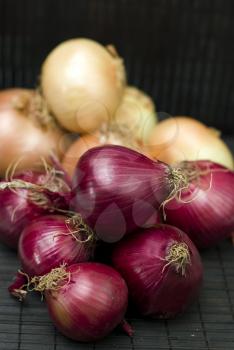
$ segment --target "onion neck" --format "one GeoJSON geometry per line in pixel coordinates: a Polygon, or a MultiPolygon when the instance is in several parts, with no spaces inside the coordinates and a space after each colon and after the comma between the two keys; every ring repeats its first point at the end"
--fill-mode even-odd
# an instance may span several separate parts
{"type": "Polygon", "coordinates": [[[141,152],[140,149],[139,145],[134,137],[134,133],[130,131],[128,126],[122,123],[121,124],[114,121],[110,122],[112,123],[106,123],[101,126],[99,133],[99,140],[101,144],[111,144],[122,145],[124,146],[135,150],[141,152]]]}
{"type": "Polygon", "coordinates": [[[126,85],[126,73],[124,65],[123,60],[118,54],[114,45],[107,45],[106,48],[108,52],[111,56],[113,61],[114,69],[116,73],[116,82],[117,88],[120,88],[126,85]]]}
{"type": "Polygon", "coordinates": [[[173,199],[177,197],[178,193],[179,193],[184,189],[188,188],[189,184],[189,179],[186,173],[183,168],[170,168],[168,177],[170,190],[169,194],[166,199],[162,202],[161,206],[164,220],[166,220],[165,206],[173,199]]]}
{"type": "Polygon", "coordinates": [[[70,280],[70,273],[66,271],[66,265],[62,265],[58,268],[53,268],[49,273],[42,276],[35,276],[31,278],[29,283],[28,286],[28,291],[37,291],[41,293],[43,293],[47,290],[57,290],[61,289],[64,285],[65,284],[61,283],[66,281],[66,285],[70,280]]]}
{"type": "Polygon", "coordinates": [[[69,234],[79,243],[90,243],[90,244],[94,243],[95,239],[95,237],[94,233],[90,227],[85,223],[81,215],[76,213],[75,214],[73,213],[71,217],[66,220],[66,224],[69,231],[68,235],[69,234]]]}
{"type": "Polygon", "coordinates": [[[176,272],[184,276],[186,275],[186,271],[187,265],[191,265],[190,254],[189,249],[187,244],[183,242],[179,243],[175,243],[171,245],[169,249],[165,258],[166,263],[164,266],[163,270],[167,267],[171,265],[175,268],[176,272]]]}
{"type": "Polygon", "coordinates": [[[61,129],[61,128],[58,124],[53,115],[50,113],[48,105],[45,99],[42,94],[41,89],[39,86],[34,92],[28,104],[28,109],[27,107],[28,113],[28,117],[36,124],[41,128],[45,130],[54,129],[61,129]]]}

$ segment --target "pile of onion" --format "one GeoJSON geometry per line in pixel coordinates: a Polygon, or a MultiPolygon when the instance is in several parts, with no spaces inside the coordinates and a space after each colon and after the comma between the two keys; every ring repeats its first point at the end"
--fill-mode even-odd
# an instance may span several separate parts
{"type": "Polygon", "coordinates": [[[112,259],[114,267],[119,271],[124,278],[128,286],[130,295],[136,307],[141,314],[145,316],[164,318],[171,318],[183,312],[191,302],[195,300],[198,296],[202,282],[203,272],[202,263],[198,251],[192,242],[185,233],[174,227],[167,225],[157,225],[156,227],[143,231],[139,232],[127,237],[116,245],[113,252],[112,259]]]}
{"type": "Polygon", "coordinates": [[[125,71],[122,60],[115,51],[114,47],[110,46],[106,48],[93,40],[82,38],[65,41],[57,46],[48,56],[42,66],[41,79],[41,86],[43,95],[47,102],[50,109],[63,127],[70,131],[82,133],[88,133],[98,129],[103,122],[109,122],[118,106],[121,100],[125,85],[125,71]]]}
{"type": "Polygon", "coordinates": [[[195,119],[188,117],[172,117],[160,122],[156,125],[148,139],[145,143],[147,149],[153,158],[163,161],[171,165],[175,165],[180,162],[186,160],[210,160],[225,166],[233,170],[234,164],[233,157],[231,152],[226,145],[221,139],[218,131],[208,127],[195,119]]]}
{"type": "Polygon", "coordinates": [[[39,96],[35,91],[31,90],[14,88],[0,91],[0,147],[1,151],[0,166],[0,176],[4,177],[7,169],[13,163],[19,162],[18,169],[30,169],[41,166],[41,158],[49,161],[50,152],[54,152],[60,159],[65,150],[65,141],[64,134],[52,121],[45,110],[46,108],[39,96]]]}
{"type": "Polygon", "coordinates": [[[38,90],[14,89],[0,91],[0,147],[2,154],[0,161],[0,241],[18,250],[21,267],[9,289],[11,294],[23,300],[28,291],[37,291],[44,295],[51,318],[58,329],[67,337],[83,342],[99,340],[110,333],[117,325],[121,325],[128,334],[132,335],[131,328],[124,319],[128,303],[128,290],[131,301],[141,315],[154,318],[171,318],[183,312],[198,297],[203,277],[203,268],[197,248],[213,246],[234,231],[234,164],[232,155],[217,131],[190,117],[173,117],[158,123],[156,109],[152,99],[142,91],[132,86],[126,86],[126,76],[124,64],[112,45],[105,47],[90,39],[78,38],[63,42],[52,50],[45,60],[41,69],[40,86],[38,90]],[[70,138],[76,137],[81,134],[65,153],[70,138]],[[105,261],[113,267],[89,260],[105,261]]]}

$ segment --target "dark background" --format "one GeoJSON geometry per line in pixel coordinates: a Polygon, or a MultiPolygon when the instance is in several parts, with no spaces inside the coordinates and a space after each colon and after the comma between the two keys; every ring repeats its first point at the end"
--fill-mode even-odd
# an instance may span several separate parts
{"type": "MultiPolygon", "coordinates": [[[[234,151],[234,122],[233,117],[234,99],[234,0],[0,0],[0,88],[8,87],[16,85],[30,87],[35,86],[42,61],[50,50],[61,41],[73,37],[83,36],[95,39],[105,44],[114,43],[125,60],[127,67],[129,82],[144,89],[153,96],[159,111],[166,111],[172,114],[190,114],[222,130],[234,151]]],[[[131,350],[234,350],[234,261],[233,248],[228,240],[219,246],[201,253],[205,269],[204,285],[199,300],[183,315],[171,321],[155,321],[132,318],[130,321],[135,331],[134,338],[130,339],[117,329],[108,337],[96,344],[83,344],[71,341],[61,335],[53,326],[48,316],[46,306],[37,295],[31,295],[28,303],[21,303],[9,297],[7,289],[18,266],[17,254],[0,245],[0,350],[108,350],[112,349],[131,350]]]]}
{"type": "Polygon", "coordinates": [[[54,46],[65,39],[82,36],[92,38],[105,44],[114,43],[118,50],[125,60],[128,73],[129,83],[134,84],[143,89],[152,95],[159,111],[165,111],[173,115],[178,114],[192,115],[209,124],[221,129],[225,135],[234,134],[234,4],[234,0],[0,0],[0,87],[19,86],[33,87],[36,83],[42,61],[54,46]]]}

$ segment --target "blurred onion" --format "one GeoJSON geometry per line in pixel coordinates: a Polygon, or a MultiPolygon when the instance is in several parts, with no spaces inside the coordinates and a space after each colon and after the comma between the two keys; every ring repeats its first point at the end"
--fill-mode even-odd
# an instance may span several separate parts
{"type": "Polygon", "coordinates": [[[210,160],[232,169],[234,165],[233,161],[233,157],[231,152],[223,141],[219,138],[219,133],[214,131],[214,129],[208,127],[195,119],[188,117],[172,117],[174,118],[169,118],[157,124],[146,143],[147,148],[152,157],[173,165],[181,161],[188,160],[210,160]]]}
{"type": "Polygon", "coordinates": [[[41,157],[48,161],[51,152],[54,152],[59,158],[63,154],[65,146],[64,141],[64,136],[63,132],[53,125],[47,124],[42,125],[39,119],[40,112],[36,110],[35,101],[35,94],[32,90],[20,89],[10,89],[0,91],[0,148],[1,152],[0,165],[0,175],[4,177],[6,170],[13,162],[17,163],[20,159],[17,169],[25,169],[38,167],[42,166],[41,157]]]}
{"type": "Polygon", "coordinates": [[[131,86],[127,86],[124,91],[123,99],[116,112],[115,117],[115,121],[117,125],[123,125],[134,135],[136,139],[142,142],[146,141],[151,133],[153,128],[156,124],[157,120],[157,116],[155,106],[153,100],[145,93],[139,89],[135,87],[131,86]]]}
{"type": "Polygon", "coordinates": [[[123,63],[112,46],[106,48],[93,40],[82,38],[65,41],[57,46],[47,57],[42,67],[41,82],[42,92],[51,110],[62,126],[71,131],[82,133],[87,133],[96,130],[103,122],[109,121],[120,102],[125,84],[125,71],[123,63]]]}

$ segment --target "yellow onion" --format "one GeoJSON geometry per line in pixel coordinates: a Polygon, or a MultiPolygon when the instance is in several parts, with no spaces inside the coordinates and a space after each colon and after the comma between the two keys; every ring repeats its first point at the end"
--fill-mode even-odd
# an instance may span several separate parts
{"type": "Polygon", "coordinates": [[[101,124],[111,118],[121,100],[125,84],[125,71],[122,60],[117,54],[114,48],[110,46],[106,48],[98,43],[89,39],[80,38],[66,41],[57,46],[47,57],[42,67],[41,78],[41,82],[42,92],[51,110],[61,125],[70,131],[82,133],[88,133],[98,129],[101,124]]]}
{"type": "Polygon", "coordinates": [[[127,86],[124,91],[123,98],[120,105],[117,110],[115,116],[115,120],[116,124],[126,126],[134,135],[138,140],[143,141],[147,140],[154,126],[156,125],[157,119],[156,109],[153,101],[150,96],[145,93],[137,88],[132,86],[127,86]]]}
{"type": "Polygon", "coordinates": [[[9,89],[0,91],[0,148],[1,152],[0,163],[0,176],[4,176],[7,169],[11,164],[19,162],[17,169],[31,169],[42,165],[41,159],[49,161],[50,152],[54,152],[60,159],[64,151],[64,133],[54,125],[41,125],[44,123],[37,118],[36,109],[39,115],[40,113],[37,104],[38,102],[34,90],[20,89],[9,89]]]}
{"type": "Polygon", "coordinates": [[[149,153],[153,157],[172,165],[184,160],[210,160],[232,169],[234,165],[232,153],[219,136],[219,133],[214,129],[208,127],[202,123],[190,117],[180,116],[169,118],[157,124],[157,125],[153,130],[146,145],[149,153]]]}

